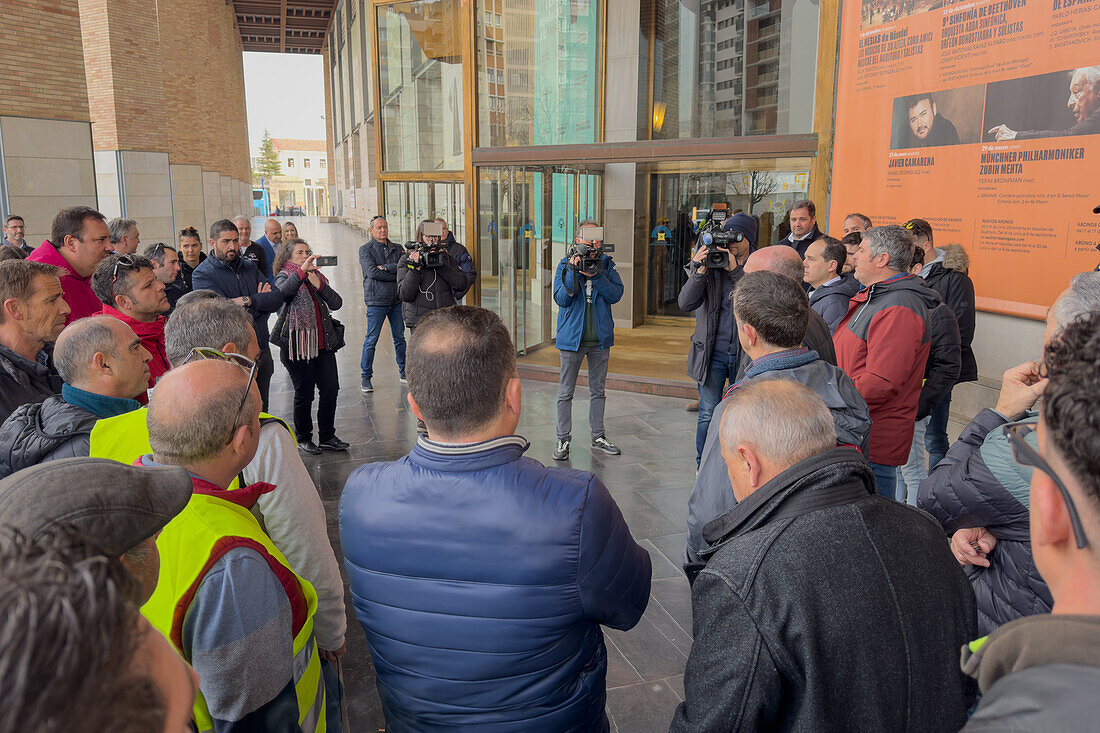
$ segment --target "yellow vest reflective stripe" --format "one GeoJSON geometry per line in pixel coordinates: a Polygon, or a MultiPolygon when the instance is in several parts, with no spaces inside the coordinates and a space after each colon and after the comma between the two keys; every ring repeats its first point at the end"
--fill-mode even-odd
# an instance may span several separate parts
{"type": "MultiPolygon", "coordinates": [[[[218,496],[195,493],[185,509],[164,528],[156,541],[162,562],[156,590],[141,611],[151,624],[167,636],[184,658],[190,661],[182,647],[183,620],[196,592],[207,571],[230,549],[244,547],[254,550],[263,557],[284,586],[290,601],[294,620],[293,661],[294,679],[299,711],[299,726],[307,733],[325,732],[325,691],[313,630],[313,619],[317,604],[316,592],[310,583],[295,574],[280,551],[272,543],[248,509],[218,496]]],[[[201,691],[194,705],[194,719],[200,731],[213,730],[213,723],[201,691]]]]}
{"type": "MultiPolygon", "coordinates": [[[[149,441],[147,422],[147,407],[142,408],[113,417],[98,420],[94,425],[90,437],[90,457],[104,458],[131,465],[140,457],[152,453],[149,441]]],[[[280,418],[261,412],[260,417],[261,423],[276,421],[282,424],[293,436],[293,432],[288,424],[280,418]]],[[[229,486],[230,491],[239,487],[239,477],[229,486]]]]}

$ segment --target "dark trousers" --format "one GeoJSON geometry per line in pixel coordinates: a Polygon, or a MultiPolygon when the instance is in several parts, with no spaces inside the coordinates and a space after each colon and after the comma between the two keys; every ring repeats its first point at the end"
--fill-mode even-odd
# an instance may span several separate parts
{"type": "Polygon", "coordinates": [[[945,456],[950,446],[947,431],[950,412],[951,396],[950,391],[942,402],[932,410],[925,435],[925,446],[928,453],[928,470],[930,473],[945,456]]]}
{"type": "Polygon", "coordinates": [[[319,394],[319,403],[317,419],[319,441],[323,442],[335,436],[334,423],[339,385],[339,379],[335,352],[323,350],[315,358],[307,360],[289,360],[286,349],[281,349],[281,362],[289,373],[294,390],[293,410],[294,414],[294,428],[297,440],[302,441],[313,440],[312,404],[315,388],[319,394]]]}
{"type": "Polygon", "coordinates": [[[256,361],[257,366],[255,380],[261,396],[262,402],[262,410],[267,413],[268,407],[270,385],[274,370],[273,359],[269,348],[263,348],[256,361]]]}

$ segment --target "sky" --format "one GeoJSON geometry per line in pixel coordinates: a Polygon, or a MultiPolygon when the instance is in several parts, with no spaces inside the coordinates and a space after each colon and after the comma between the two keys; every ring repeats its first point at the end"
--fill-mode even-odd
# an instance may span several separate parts
{"type": "Polygon", "coordinates": [[[243,56],[249,140],[251,155],[256,157],[265,127],[273,138],[325,139],[325,114],[322,57],[318,55],[245,52],[243,56]]]}

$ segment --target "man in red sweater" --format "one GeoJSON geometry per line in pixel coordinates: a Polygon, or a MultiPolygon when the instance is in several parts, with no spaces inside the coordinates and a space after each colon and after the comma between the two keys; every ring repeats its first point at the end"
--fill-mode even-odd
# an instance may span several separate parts
{"type": "Polygon", "coordinates": [[[860,246],[854,257],[855,277],[865,287],[852,298],[847,315],[842,319],[833,336],[838,365],[850,376],[869,407],[871,418],[869,461],[875,475],[877,490],[883,496],[894,498],[897,478],[896,467],[906,463],[912,440],[917,406],[930,345],[928,288],[908,272],[913,259],[914,241],[910,233],[901,226],[890,225],[870,228],[863,233],[860,246]]]}
{"type": "MultiPolygon", "coordinates": [[[[142,346],[151,354],[149,388],[153,387],[157,379],[169,369],[165,348],[164,328],[166,319],[163,315],[169,308],[164,285],[156,278],[152,262],[146,257],[134,254],[126,255],[112,254],[97,267],[92,279],[92,287],[103,305],[101,313],[116,318],[129,325],[141,340],[142,346]]],[[[139,397],[140,402],[145,404],[146,400],[139,397]]]]}
{"type": "Polygon", "coordinates": [[[73,321],[99,312],[101,305],[90,285],[90,279],[97,266],[111,251],[110,234],[103,215],[91,207],[78,206],[62,209],[53,220],[50,239],[45,241],[26,258],[63,268],[60,279],[64,298],[71,311],[66,319],[66,325],[73,321]]]}

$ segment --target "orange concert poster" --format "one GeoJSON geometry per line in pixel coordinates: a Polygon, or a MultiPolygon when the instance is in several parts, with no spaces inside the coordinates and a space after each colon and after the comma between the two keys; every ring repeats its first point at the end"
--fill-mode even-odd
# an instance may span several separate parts
{"type": "Polygon", "coordinates": [[[1100,216],[1092,212],[1100,196],[1100,0],[854,0],[843,4],[829,231],[839,231],[845,214],[859,211],[877,223],[900,223],[919,216],[933,225],[935,246],[956,243],[966,246],[979,309],[1040,319],[1074,273],[1093,269],[1100,260],[1100,216]]]}

